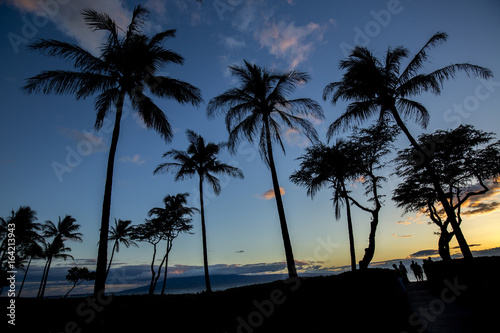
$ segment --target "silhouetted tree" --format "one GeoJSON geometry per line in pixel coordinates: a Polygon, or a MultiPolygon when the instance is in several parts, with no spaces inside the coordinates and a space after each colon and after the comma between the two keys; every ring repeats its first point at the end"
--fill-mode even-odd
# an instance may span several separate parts
{"type": "Polygon", "coordinates": [[[367,204],[362,204],[350,195],[349,198],[357,207],[371,214],[370,231],[368,241],[368,246],[365,250],[363,258],[359,263],[360,269],[366,269],[373,258],[375,251],[375,238],[379,220],[379,215],[382,205],[382,199],[383,195],[378,194],[381,187],[381,182],[386,181],[385,177],[377,175],[377,171],[384,167],[386,164],[383,159],[393,148],[391,144],[395,139],[399,130],[395,127],[390,127],[384,123],[371,126],[366,129],[357,129],[350,137],[351,144],[356,151],[353,155],[355,162],[354,168],[365,188],[365,196],[369,196],[367,201],[373,203],[371,206],[367,204]]]}
{"type": "Polygon", "coordinates": [[[48,278],[50,268],[53,258],[66,260],[69,258],[74,258],[70,255],[66,254],[66,252],[70,252],[71,248],[65,246],[64,241],[67,240],[82,242],[82,234],[78,232],[80,225],[75,223],[76,219],[67,214],[62,221],[60,217],[57,225],[48,219],[43,226],[43,237],[46,238],[54,237],[53,242],[46,242],[44,245],[44,256],[46,259],[46,264],[43,271],[41,284],[39,290],[39,297],[43,298],[48,278]]]}
{"type": "Polygon", "coordinates": [[[203,183],[206,181],[211,187],[216,195],[219,195],[222,189],[219,180],[215,175],[226,175],[234,177],[243,178],[243,174],[240,169],[221,162],[218,157],[221,151],[226,146],[225,142],[217,144],[212,142],[206,143],[203,137],[190,130],[186,131],[189,143],[190,143],[186,151],[182,151],[173,149],[163,155],[163,157],[171,157],[175,162],[170,162],[159,164],[153,173],[173,171],[176,172],[175,180],[178,181],[198,175],[199,179],[200,205],[202,232],[203,249],[205,280],[207,292],[211,292],[208,265],[208,256],[205,219],[203,183]]]}
{"type": "MultiPolygon", "coordinates": [[[[455,129],[446,131],[438,130],[431,134],[424,134],[419,137],[419,143],[432,154],[431,164],[438,175],[450,206],[455,210],[459,225],[462,223],[462,207],[470,200],[489,191],[488,183],[496,181],[500,174],[500,141],[489,143],[494,139],[494,134],[478,130],[470,125],[461,125],[455,129]]],[[[451,260],[449,244],[456,232],[447,230],[450,222],[444,211],[428,173],[414,165],[415,157],[419,158],[414,149],[401,150],[396,159],[397,165],[396,174],[403,179],[393,193],[393,199],[399,207],[404,208],[405,212],[423,212],[427,214],[433,223],[440,227],[438,246],[439,253],[443,260],[451,260]]]]}
{"type": "Polygon", "coordinates": [[[288,95],[292,94],[299,85],[306,83],[309,79],[309,75],[303,72],[295,71],[283,72],[273,71],[249,63],[245,60],[243,66],[229,66],[231,74],[240,80],[239,87],[230,89],[209,101],[207,110],[210,118],[218,114],[225,114],[226,127],[229,133],[229,146],[231,151],[235,152],[243,137],[252,143],[258,138],[259,150],[262,158],[270,169],[283,240],[288,271],[290,277],[297,277],[292,247],[290,240],[272,149],[273,142],[278,143],[285,152],[282,140],[283,127],[304,133],[311,142],[318,142],[317,134],[311,122],[304,118],[310,116],[322,119],[323,113],[320,105],[316,102],[309,98],[287,99],[288,95]]]}
{"type": "Polygon", "coordinates": [[[188,193],[184,193],[173,196],[168,195],[163,199],[164,207],[155,207],[148,212],[148,216],[153,218],[158,223],[162,224],[165,236],[166,243],[166,250],[158,269],[158,273],[155,278],[153,291],[156,288],[157,282],[160,276],[163,264],[165,264],[164,276],[161,294],[163,295],[165,291],[168,267],[168,262],[169,254],[172,248],[174,239],[181,233],[189,232],[192,228],[191,224],[192,220],[191,216],[199,210],[195,208],[186,206],[187,202],[188,193]]]}
{"type": "Polygon", "coordinates": [[[22,206],[16,211],[11,210],[11,216],[6,219],[2,219],[0,230],[0,235],[2,239],[2,242],[0,246],[0,267],[3,267],[7,252],[8,246],[8,225],[12,223],[15,227],[14,230],[16,245],[16,251],[15,255],[19,258],[23,256],[33,239],[37,239],[38,237],[37,231],[41,229],[40,223],[37,223],[37,213],[28,206],[22,206]]]}
{"type": "Polygon", "coordinates": [[[57,236],[50,242],[44,242],[44,248],[43,255],[46,260],[38,293],[37,297],[43,298],[46,286],[51,265],[53,259],[61,259],[65,260],[70,259],[74,259],[74,257],[68,254],[71,250],[71,248],[65,246],[63,239],[59,236],[57,236]]]}
{"type": "Polygon", "coordinates": [[[88,268],[84,267],[82,268],[76,266],[68,270],[68,275],[67,273],[66,278],[68,281],[73,283],[72,287],[67,292],[64,297],[68,297],[68,296],[73,289],[78,285],[86,281],[90,281],[95,280],[95,272],[93,271],[89,271],[88,268]]]}
{"type": "Polygon", "coordinates": [[[131,239],[134,231],[134,227],[130,225],[133,222],[129,220],[122,220],[118,219],[118,222],[115,217],[115,226],[112,226],[109,232],[108,241],[114,241],[111,255],[106,274],[106,278],[108,276],[109,272],[112,262],[115,250],[119,253],[120,242],[128,248],[133,245],[133,246],[138,247],[138,245],[131,239]]]}
{"type": "Polygon", "coordinates": [[[301,162],[299,170],[294,172],[290,177],[291,181],[296,184],[307,188],[307,194],[313,198],[317,191],[327,185],[333,190],[333,201],[335,216],[337,220],[341,217],[341,206],[345,203],[348,228],[351,262],[351,269],[356,271],[356,259],[353,228],[352,222],[350,196],[345,185],[356,180],[359,176],[356,166],[359,159],[356,155],[357,151],[353,144],[339,139],[336,144],[330,147],[321,143],[307,148],[306,154],[298,158],[301,162]]]}
{"type": "Polygon", "coordinates": [[[413,119],[424,128],[427,126],[430,116],[425,106],[411,98],[424,92],[431,92],[439,95],[444,81],[455,77],[457,72],[464,72],[470,76],[478,76],[486,79],[492,77],[492,73],[489,69],[468,63],[452,64],[427,74],[419,73],[428,59],[428,50],[447,40],[447,34],[439,32],[432,36],[429,40],[410,61],[406,67],[401,72],[401,62],[409,56],[409,51],[403,47],[389,48],[384,59],[380,60],[376,57],[366,47],[356,46],[347,59],[340,61],[340,69],[346,70],[340,81],[330,83],[324,88],[323,96],[325,100],[330,98],[333,104],[340,100],[352,101],[342,115],[330,125],[327,133],[329,138],[337,131],[363,122],[373,115],[378,115],[378,122],[387,122],[393,120],[407,137],[414,149],[422,154],[421,166],[425,167],[431,178],[440,202],[454,231],[461,250],[465,258],[472,258],[472,254],[459,225],[453,208],[449,204],[440,183],[440,179],[430,164],[431,159],[410,133],[403,119],[413,119]]]}
{"type": "Polygon", "coordinates": [[[175,37],[175,30],[166,30],[156,34],[151,38],[141,33],[141,29],[150,11],[139,5],[134,8],[131,21],[126,29],[120,28],[108,14],[89,9],[83,11],[84,20],[93,31],[105,31],[109,37],[100,49],[100,55],[96,56],[74,44],[53,40],[39,40],[29,46],[31,50],[39,51],[45,55],[72,61],[76,71],[58,70],[45,71],[28,79],[24,88],[27,93],[60,94],[75,94],[77,99],[83,99],[98,93],[95,103],[97,114],[95,125],[96,130],[101,128],[105,119],[114,107],[115,119],[108,160],[100,232],[94,294],[105,291],[108,234],[114,163],[125,99],[129,97],[132,108],[136,110],[147,128],[154,128],[166,141],[170,141],[173,135],[170,125],[164,113],[144,92],[148,90],[154,96],[174,99],[180,103],[190,103],[197,106],[201,101],[201,94],[198,88],[179,80],[157,74],[168,63],[183,64],[183,58],[178,54],[163,47],[162,43],[168,38],[175,37]]]}

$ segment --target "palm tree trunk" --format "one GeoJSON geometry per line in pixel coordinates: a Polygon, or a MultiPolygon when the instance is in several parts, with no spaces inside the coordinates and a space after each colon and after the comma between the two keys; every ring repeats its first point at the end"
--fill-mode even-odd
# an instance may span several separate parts
{"type": "Polygon", "coordinates": [[[104,196],[103,201],[102,214],[97,262],[96,269],[96,276],[94,288],[94,296],[96,296],[100,293],[104,293],[105,289],[106,275],[107,252],[108,236],[109,223],[112,188],[112,182],[115,156],[120,129],[120,125],[125,94],[126,93],[122,90],[116,106],[116,116],[110,149],[108,159],[104,196]]]}
{"type": "Polygon", "coordinates": [[[116,240],[113,246],[112,252],[108,266],[106,273],[106,279],[107,279],[109,272],[112,262],[115,250],[117,245],[117,241],[116,240]]]}
{"type": "Polygon", "coordinates": [[[266,118],[264,122],[266,133],[266,140],[269,166],[271,171],[274,192],[276,200],[282,235],[284,246],[289,278],[297,277],[297,273],[294,259],[293,252],[288,230],[283,204],[281,196],[280,188],[277,175],[272,151],[272,144],[270,135],[268,119],[266,118]]]}
{"type": "Polygon", "coordinates": [[[352,219],[349,200],[346,189],[345,188],[345,184],[342,185],[343,189],[343,195],[346,205],[346,211],[348,226],[348,234],[350,247],[351,265],[351,269],[352,271],[356,271],[356,262],[355,245],[353,229],[352,219]]]}
{"type": "Polygon", "coordinates": [[[168,261],[169,257],[169,253],[172,247],[172,241],[170,241],[168,245],[167,243],[167,250],[164,260],[165,258],[165,269],[163,283],[162,288],[161,295],[164,295],[166,284],[167,279],[168,261]]]}
{"type": "Polygon", "coordinates": [[[155,287],[154,282],[155,276],[156,274],[154,268],[154,263],[156,255],[156,244],[153,244],[154,248],[153,256],[150,269],[151,269],[152,276],[150,284],[149,294],[152,295],[154,294],[155,287]]]}
{"type": "Polygon", "coordinates": [[[465,259],[473,259],[472,253],[463,234],[459,224],[453,207],[449,203],[441,186],[439,179],[431,165],[428,155],[424,152],[420,146],[410,133],[406,126],[395,109],[391,112],[397,124],[405,134],[416,151],[423,155],[423,164],[427,171],[430,177],[440,201],[445,211],[463,255],[465,259]]]}
{"type": "Polygon", "coordinates": [[[211,286],[208,267],[208,259],[207,242],[206,229],[204,209],[203,190],[203,177],[200,173],[199,189],[200,195],[200,209],[201,217],[202,231],[203,253],[204,266],[205,278],[206,290],[209,294],[212,291],[211,286]]]}
{"type": "Polygon", "coordinates": [[[29,261],[26,269],[25,272],[21,285],[19,289],[19,291],[17,295],[17,297],[20,297],[25,281],[28,271],[30,267],[31,262],[33,258],[34,257],[32,257],[31,256],[29,261]]]}
{"type": "Polygon", "coordinates": [[[37,298],[40,297],[43,284],[45,277],[46,272],[49,260],[49,258],[48,257],[44,266],[44,269],[42,273],[42,276],[39,288],[37,295],[37,298]]]}
{"type": "Polygon", "coordinates": [[[40,298],[42,298],[44,297],[44,293],[46,288],[47,281],[52,259],[52,256],[49,260],[47,268],[45,275],[45,277],[42,289],[40,296],[40,298]]]}

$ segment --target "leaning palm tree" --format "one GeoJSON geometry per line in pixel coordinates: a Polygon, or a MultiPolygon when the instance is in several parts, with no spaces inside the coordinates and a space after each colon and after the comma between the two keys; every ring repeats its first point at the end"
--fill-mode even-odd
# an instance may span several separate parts
{"type": "Polygon", "coordinates": [[[43,243],[43,239],[44,238],[40,237],[36,240],[35,239],[30,243],[25,251],[26,256],[30,258],[27,265],[25,269],[23,279],[17,295],[17,297],[20,297],[31,263],[33,259],[37,260],[38,259],[42,259],[44,255],[43,250],[39,243],[38,244],[39,241],[43,243]]]}
{"type": "Polygon", "coordinates": [[[415,150],[422,156],[423,160],[421,165],[427,169],[442,205],[452,226],[464,258],[472,258],[472,254],[458,223],[454,210],[450,205],[442,188],[439,178],[430,165],[430,158],[410,133],[404,121],[408,119],[414,120],[425,129],[428,124],[430,116],[425,106],[412,98],[424,92],[431,92],[437,95],[441,93],[444,81],[455,77],[458,72],[464,72],[468,75],[481,77],[486,79],[492,77],[492,72],[487,68],[467,63],[452,64],[426,74],[419,73],[429,58],[428,51],[432,48],[447,40],[447,34],[439,32],[434,35],[428,41],[410,61],[405,68],[401,71],[401,62],[410,55],[408,49],[400,46],[393,49],[389,48],[384,59],[380,60],[365,47],[356,46],[347,59],[340,61],[340,69],[346,70],[340,81],[330,83],[324,88],[323,96],[325,100],[330,99],[333,104],[340,100],[351,101],[346,110],[338,119],[331,124],[327,132],[328,138],[341,129],[345,129],[366,121],[371,116],[378,115],[378,122],[394,121],[406,136],[415,150]]]}
{"type": "Polygon", "coordinates": [[[162,157],[170,157],[176,162],[170,162],[159,164],[153,173],[172,171],[176,172],[175,180],[181,180],[198,175],[199,179],[200,207],[202,230],[203,251],[204,263],[205,280],[207,292],[211,292],[211,288],[208,267],[208,258],[205,217],[203,184],[206,180],[217,196],[222,190],[219,179],[215,176],[224,174],[242,179],[244,176],[240,169],[221,162],[217,157],[226,144],[222,143],[217,144],[212,142],[206,143],[203,137],[188,129],[187,137],[190,144],[186,151],[182,151],[173,149],[165,153],[162,157]]]}
{"type": "Polygon", "coordinates": [[[74,257],[68,254],[71,250],[71,248],[65,246],[64,241],[61,236],[56,236],[52,242],[44,242],[44,256],[46,259],[46,263],[44,269],[44,274],[43,274],[38,294],[38,297],[43,298],[44,296],[50,269],[53,259],[64,259],[62,260],[73,259],[74,261],[74,257]]]}
{"type": "Polygon", "coordinates": [[[133,11],[131,22],[126,29],[120,28],[108,14],[89,9],[83,11],[83,16],[89,27],[95,31],[105,31],[108,35],[108,39],[101,47],[99,56],[96,56],[74,44],[53,40],[39,40],[29,46],[31,50],[39,51],[45,55],[72,61],[76,71],[58,70],[45,71],[40,74],[28,79],[24,89],[27,93],[60,94],[75,94],[77,99],[83,99],[98,93],[95,103],[97,113],[95,125],[96,131],[101,128],[106,117],[115,109],[115,119],[108,159],[102,212],[94,293],[104,292],[106,276],[107,252],[108,235],[114,163],[123,112],[123,107],[127,96],[147,128],[155,129],[166,141],[170,141],[173,135],[169,121],[162,110],[145,93],[146,89],[154,96],[174,99],[180,103],[190,103],[197,106],[202,100],[200,90],[188,83],[166,76],[157,74],[168,63],[183,64],[183,58],[178,54],[163,47],[163,42],[168,38],[175,37],[175,30],[166,30],[156,34],[151,38],[141,33],[141,29],[149,11],[138,4],[133,11]]]}
{"type": "Polygon", "coordinates": [[[317,134],[311,122],[304,118],[310,116],[320,119],[324,117],[322,109],[318,103],[309,98],[287,99],[288,95],[294,92],[297,86],[306,83],[310,76],[303,72],[295,71],[283,72],[273,71],[248,63],[245,59],[244,66],[230,66],[230,72],[240,80],[240,87],[230,89],[209,101],[208,108],[208,116],[213,117],[218,114],[225,114],[226,127],[229,133],[229,147],[234,153],[243,137],[252,143],[257,139],[261,156],[271,171],[272,180],[284,245],[289,277],[297,276],[292,249],[273,154],[273,142],[277,142],[285,152],[282,140],[283,126],[296,131],[301,131],[313,142],[318,141],[317,134]]]}
{"type": "Polygon", "coordinates": [[[106,273],[106,277],[108,276],[109,272],[112,262],[115,251],[119,253],[120,242],[128,248],[133,245],[133,246],[138,247],[137,243],[135,243],[131,238],[135,227],[129,225],[133,222],[129,220],[124,221],[119,219],[117,221],[115,217],[115,226],[112,226],[109,232],[108,241],[114,241],[110,259],[106,273]]]}
{"type": "Polygon", "coordinates": [[[290,180],[296,184],[307,188],[307,193],[312,199],[322,187],[327,186],[333,191],[333,201],[335,216],[337,220],[341,217],[341,206],[345,205],[348,228],[348,234],[350,247],[351,269],[356,271],[356,259],[354,237],[351,210],[350,208],[352,200],[347,189],[346,185],[360,176],[359,172],[356,165],[359,160],[355,154],[358,154],[351,143],[339,140],[336,144],[330,147],[320,143],[308,148],[306,154],[298,158],[301,160],[300,169],[296,171],[290,176],[290,180]]]}

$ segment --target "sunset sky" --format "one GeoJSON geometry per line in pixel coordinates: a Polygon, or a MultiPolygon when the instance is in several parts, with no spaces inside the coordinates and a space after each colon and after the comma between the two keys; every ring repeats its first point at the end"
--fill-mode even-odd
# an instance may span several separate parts
{"type": "MultiPolygon", "coordinates": [[[[175,182],[172,174],[152,175],[156,166],[164,161],[162,154],[172,148],[187,149],[186,129],[190,129],[204,136],[207,141],[219,142],[228,140],[223,118],[206,119],[207,101],[236,84],[227,67],[248,60],[261,66],[283,70],[296,69],[310,73],[311,81],[297,89],[293,97],[308,97],[320,102],[326,119],[314,122],[320,138],[326,142],[326,129],[345,109],[346,103],[331,104],[322,100],[323,87],[342,78],[338,64],[355,44],[365,45],[382,58],[388,47],[406,46],[414,55],[435,32],[444,31],[450,36],[447,42],[432,50],[430,63],[424,70],[429,71],[454,63],[468,62],[490,68],[496,77],[486,81],[459,74],[456,80],[447,82],[441,96],[426,94],[417,98],[431,113],[430,125],[424,130],[412,123],[408,124],[413,136],[470,123],[480,130],[499,133],[500,125],[500,5],[498,1],[428,0],[335,1],[319,0],[207,0],[202,3],[186,0],[150,1],[100,0],[0,0],[0,93],[2,97],[0,129],[0,216],[7,217],[22,205],[28,205],[38,212],[39,223],[68,214],[76,218],[84,235],[84,243],[68,243],[76,260],[53,263],[47,294],[57,294],[58,282],[72,265],[84,265],[95,269],[107,156],[111,139],[112,121],[107,122],[100,132],[94,131],[95,114],[92,98],[77,102],[73,96],[24,95],[21,88],[27,78],[49,69],[71,69],[71,64],[28,51],[25,46],[39,38],[64,40],[81,46],[97,54],[103,36],[88,29],[80,15],[81,10],[88,7],[107,12],[123,27],[128,24],[133,6],[140,3],[151,9],[150,19],[143,30],[150,35],[166,29],[177,29],[176,38],[167,40],[165,45],[185,57],[185,65],[169,65],[162,74],[186,81],[201,89],[204,101],[200,107],[184,106],[168,100],[154,99],[167,115],[176,135],[168,145],[153,131],[147,130],[127,103],[116,155],[111,213],[111,224],[115,218],[141,223],[151,208],[161,206],[164,195],[189,192],[189,205],[198,207],[197,179],[175,182]]],[[[253,145],[244,142],[235,156],[224,151],[220,159],[242,169],[246,179],[221,178],[223,189],[220,197],[205,193],[209,256],[212,274],[234,274],[286,272],[284,251],[270,174],[253,145]]],[[[289,131],[285,133],[286,156],[276,148],[275,157],[293,249],[300,273],[327,273],[349,264],[349,250],[345,215],[338,221],[334,219],[330,190],[324,189],[311,201],[305,191],[288,180],[309,143],[302,135],[289,131]]],[[[414,254],[426,255],[437,249],[436,225],[428,225],[426,216],[402,213],[389,198],[400,180],[391,174],[394,168],[390,165],[379,172],[389,179],[383,186],[385,204],[381,212],[374,263],[407,258],[414,254]]],[[[491,191],[464,211],[463,232],[476,254],[493,254],[500,245],[500,187],[493,185],[491,191]]],[[[111,282],[118,288],[147,284],[152,246],[143,242],[139,248],[121,248],[115,259],[111,282]]],[[[182,235],[175,241],[170,260],[171,276],[202,274],[202,249],[200,218],[194,215],[194,235],[182,235]]],[[[370,216],[353,208],[357,261],[362,258],[368,239],[370,216]]],[[[38,261],[31,274],[32,287],[39,280],[43,263],[38,261]]],[[[361,202],[365,200],[361,184],[354,184],[352,189],[361,202]]],[[[398,149],[408,147],[408,140],[400,135],[395,144],[398,149]]]]}

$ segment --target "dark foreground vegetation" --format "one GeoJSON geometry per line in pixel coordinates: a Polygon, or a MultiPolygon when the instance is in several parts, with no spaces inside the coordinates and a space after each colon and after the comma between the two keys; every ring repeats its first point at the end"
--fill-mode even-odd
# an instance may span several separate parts
{"type": "MultiPolygon", "coordinates": [[[[393,271],[385,269],[369,269],[365,271],[348,272],[339,275],[291,279],[230,289],[206,294],[105,296],[93,298],[63,298],[55,299],[21,298],[16,300],[16,330],[21,331],[52,332],[148,332],[152,331],[187,332],[346,332],[417,332],[422,327],[416,324],[412,316],[411,300],[401,288],[393,271]]],[[[466,310],[478,331],[488,331],[500,309],[497,302],[500,292],[498,281],[500,270],[500,257],[476,258],[471,261],[459,260],[435,262],[428,267],[429,280],[421,284],[430,289],[436,299],[460,295],[452,301],[466,310]]],[[[4,309],[9,299],[1,298],[0,305],[4,309]]]]}

